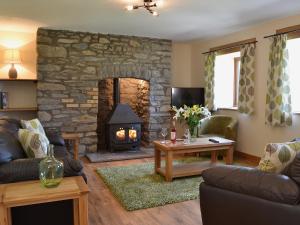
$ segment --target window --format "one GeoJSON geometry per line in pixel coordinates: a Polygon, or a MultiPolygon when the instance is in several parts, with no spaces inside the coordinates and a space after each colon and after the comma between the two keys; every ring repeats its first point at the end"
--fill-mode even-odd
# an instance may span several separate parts
{"type": "Polygon", "coordinates": [[[300,65],[299,61],[300,57],[300,38],[294,38],[296,39],[291,39],[287,41],[287,46],[289,53],[289,72],[290,78],[291,98],[293,112],[300,112],[300,98],[299,100],[300,92],[300,87],[299,89],[300,81],[300,65]]]}
{"type": "Polygon", "coordinates": [[[230,108],[237,107],[238,97],[238,87],[239,87],[238,83],[239,79],[240,63],[240,51],[216,56],[215,65],[215,104],[217,108],[230,108]]]}

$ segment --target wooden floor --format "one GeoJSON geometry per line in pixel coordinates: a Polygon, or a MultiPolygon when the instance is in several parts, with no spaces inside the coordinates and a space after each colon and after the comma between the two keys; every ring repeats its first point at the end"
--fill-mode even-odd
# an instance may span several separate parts
{"type": "Polygon", "coordinates": [[[102,167],[115,166],[152,162],[154,159],[142,159],[122,161],[103,163],[89,163],[87,159],[83,159],[85,170],[88,180],[88,185],[90,189],[89,200],[89,217],[90,225],[202,225],[199,200],[195,200],[172,204],[154,208],[140,210],[129,212],[124,209],[114,197],[95,171],[96,168],[102,167]]]}

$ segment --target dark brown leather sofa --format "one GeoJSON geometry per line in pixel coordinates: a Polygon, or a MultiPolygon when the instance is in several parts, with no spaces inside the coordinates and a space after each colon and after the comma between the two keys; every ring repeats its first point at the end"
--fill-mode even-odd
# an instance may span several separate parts
{"type": "MultiPolygon", "coordinates": [[[[18,131],[21,127],[20,121],[14,119],[4,118],[0,118],[0,184],[10,183],[29,180],[35,180],[39,179],[38,167],[41,159],[31,159],[27,158],[18,140],[18,131]]],[[[29,206],[13,208],[12,211],[12,225],[73,225],[73,205],[72,201],[62,201],[60,202],[50,203],[44,204],[40,204],[29,206]]],[[[83,176],[86,181],[82,165],[79,160],[74,160],[68,152],[63,139],[58,134],[52,133],[47,135],[50,143],[54,145],[55,156],[64,161],[64,176],[83,176]]]]}
{"type": "Polygon", "coordinates": [[[222,166],[209,169],[203,172],[203,177],[204,181],[200,186],[200,203],[203,225],[300,225],[300,207],[299,203],[300,197],[300,156],[299,152],[291,165],[285,170],[283,174],[276,174],[263,172],[253,168],[234,166],[222,166]]]}

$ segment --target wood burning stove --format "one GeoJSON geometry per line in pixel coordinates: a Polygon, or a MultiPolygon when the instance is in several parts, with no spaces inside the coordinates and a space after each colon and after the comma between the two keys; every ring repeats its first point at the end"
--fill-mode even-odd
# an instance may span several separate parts
{"type": "Polygon", "coordinates": [[[108,149],[112,152],[116,150],[138,150],[141,143],[141,127],[142,121],[134,112],[128,104],[120,104],[120,91],[119,78],[115,78],[113,84],[114,89],[113,93],[114,101],[114,108],[106,124],[106,141],[108,149]]]}

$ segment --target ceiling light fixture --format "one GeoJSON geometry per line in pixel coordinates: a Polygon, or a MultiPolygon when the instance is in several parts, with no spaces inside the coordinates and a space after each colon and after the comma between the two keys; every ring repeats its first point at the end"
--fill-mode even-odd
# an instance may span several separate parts
{"type": "Polygon", "coordinates": [[[144,0],[143,3],[143,5],[130,5],[126,6],[126,10],[130,11],[141,8],[144,8],[154,16],[159,16],[159,13],[153,9],[157,8],[158,5],[156,1],[154,0],[144,0]]]}

